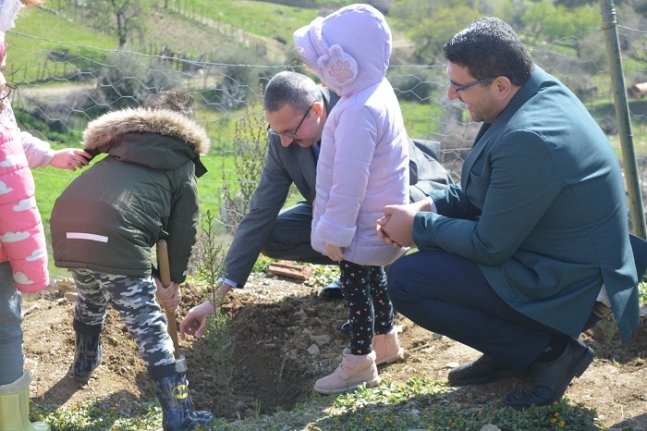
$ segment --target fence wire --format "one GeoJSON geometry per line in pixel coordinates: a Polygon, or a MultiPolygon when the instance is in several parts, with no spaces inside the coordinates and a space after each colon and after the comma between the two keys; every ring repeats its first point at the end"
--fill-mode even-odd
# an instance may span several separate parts
{"type": "MultiPolygon", "coordinates": [[[[264,160],[265,123],[260,102],[264,85],[275,73],[286,69],[307,73],[299,64],[232,64],[209,61],[206,55],[190,58],[170,51],[164,47],[150,47],[145,53],[101,48],[41,38],[14,30],[8,37],[7,76],[19,87],[10,96],[20,126],[59,148],[79,145],[87,122],[110,110],[138,106],[151,93],[182,86],[194,95],[198,105],[197,118],[212,138],[212,151],[205,161],[211,172],[198,180],[202,208],[212,211],[222,229],[222,240],[225,246],[247,206],[257,179],[247,174],[264,160]]],[[[440,161],[458,182],[461,166],[480,124],[469,121],[469,114],[461,103],[447,99],[447,81],[444,64],[418,65],[392,62],[387,74],[398,95],[408,132],[412,137],[440,141],[442,146],[440,161]]],[[[598,25],[578,34],[534,45],[529,37],[524,39],[536,64],[560,79],[579,97],[608,136],[620,160],[621,154],[606,52],[604,34],[598,25]]],[[[647,159],[647,83],[647,53],[647,31],[620,25],[619,31],[629,99],[630,115],[641,181],[645,185],[647,159]]],[[[35,170],[38,202],[48,231],[50,209],[61,191],[80,173],[47,168],[35,170]]],[[[396,46],[395,50],[411,50],[411,46],[396,46]]],[[[295,195],[287,204],[297,200],[295,195]]]]}

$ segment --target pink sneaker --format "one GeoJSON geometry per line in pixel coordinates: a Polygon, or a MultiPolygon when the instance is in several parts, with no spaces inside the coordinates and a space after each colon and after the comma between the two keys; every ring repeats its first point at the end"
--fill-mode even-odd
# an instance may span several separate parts
{"type": "Polygon", "coordinates": [[[396,330],[395,328],[386,334],[376,335],[373,337],[372,348],[376,355],[375,363],[378,365],[394,362],[404,358],[404,350],[400,347],[396,330]]]}
{"type": "Polygon", "coordinates": [[[368,387],[373,387],[379,384],[380,380],[375,361],[376,355],[374,351],[366,355],[351,355],[349,349],[344,349],[342,362],[336,370],[329,375],[317,380],[314,386],[315,391],[324,394],[331,394],[351,391],[364,384],[368,387]]]}

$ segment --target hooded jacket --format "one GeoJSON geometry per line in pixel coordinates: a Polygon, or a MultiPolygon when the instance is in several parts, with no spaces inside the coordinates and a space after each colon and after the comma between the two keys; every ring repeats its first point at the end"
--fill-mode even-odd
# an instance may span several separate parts
{"type": "Polygon", "coordinates": [[[84,133],[84,147],[90,154],[107,153],[104,158],[90,167],[72,182],[55,202],[51,218],[51,231],[55,264],[59,267],[88,269],[104,273],[131,276],[144,276],[151,273],[151,247],[160,239],[167,240],[172,281],[180,283],[185,280],[188,263],[196,238],[199,213],[196,177],[196,168],[202,168],[198,155],[208,153],[210,142],[204,129],[191,119],[173,111],[138,108],[112,112],[92,121],[84,133]]]}
{"type": "Polygon", "coordinates": [[[17,289],[23,292],[35,292],[45,289],[50,282],[47,268],[47,255],[44,231],[35,199],[35,184],[22,145],[20,131],[17,126],[12,111],[4,109],[0,114],[0,261],[10,261],[14,280],[17,289]]]}
{"type": "Polygon", "coordinates": [[[324,126],[316,178],[316,199],[314,209],[311,240],[314,249],[325,254],[325,243],[342,247],[346,260],[361,265],[385,266],[405,252],[383,242],[375,232],[376,220],[383,216],[384,205],[409,203],[408,139],[399,105],[392,87],[386,77],[391,51],[391,34],[383,15],[371,6],[359,4],[345,7],[324,18],[317,18],[311,24],[296,31],[294,37],[296,49],[307,64],[323,82],[341,96],[324,126]]]}

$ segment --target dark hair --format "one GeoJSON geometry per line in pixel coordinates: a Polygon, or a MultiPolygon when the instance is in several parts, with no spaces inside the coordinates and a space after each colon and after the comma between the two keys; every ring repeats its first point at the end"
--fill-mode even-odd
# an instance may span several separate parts
{"type": "Polygon", "coordinates": [[[471,75],[476,79],[483,79],[504,76],[508,77],[513,84],[520,86],[526,82],[535,67],[528,52],[513,29],[506,23],[498,18],[487,17],[476,20],[449,40],[443,47],[445,58],[450,62],[466,67],[471,75]]]}
{"type": "Polygon", "coordinates": [[[305,111],[316,102],[321,101],[323,97],[319,88],[312,79],[302,74],[289,71],[285,71],[275,74],[268,83],[264,93],[263,104],[264,109],[269,112],[275,112],[281,109],[288,103],[294,111],[305,111]]]}
{"type": "Polygon", "coordinates": [[[154,94],[148,97],[142,106],[147,109],[156,110],[165,109],[180,113],[190,118],[194,118],[194,112],[191,106],[194,101],[194,97],[182,89],[173,89],[154,94]]]}

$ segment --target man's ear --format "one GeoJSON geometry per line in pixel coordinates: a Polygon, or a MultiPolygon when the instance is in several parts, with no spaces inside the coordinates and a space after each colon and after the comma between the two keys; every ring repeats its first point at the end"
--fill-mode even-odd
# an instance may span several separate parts
{"type": "Polygon", "coordinates": [[[496,87],[496,93],[499,99],[505,100],[511,98],[514,94],[518,88],[517,86],[513,85],[509,78],[505,76],[499,76],[494,79],[493,83],[496,87]]]}
{"type": "Polygon", "coordinates": [[[312,110],[315,114],[317,117],[321,117],[325,115],[325,105],[323,100],[315,102],[312,106],[312,110]]]}

